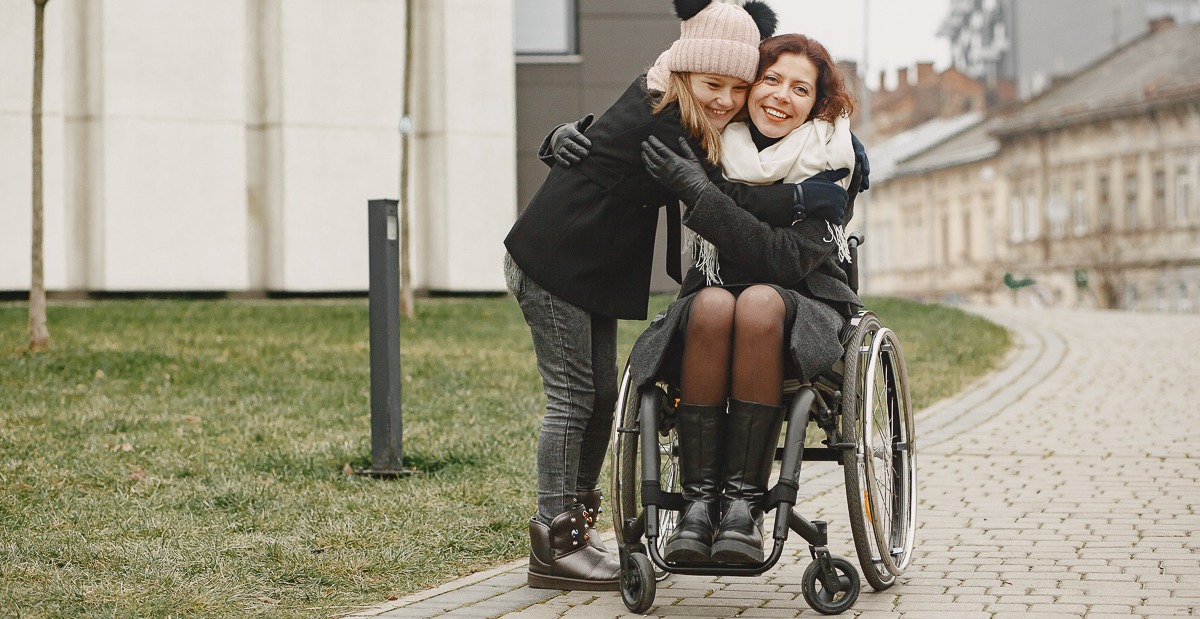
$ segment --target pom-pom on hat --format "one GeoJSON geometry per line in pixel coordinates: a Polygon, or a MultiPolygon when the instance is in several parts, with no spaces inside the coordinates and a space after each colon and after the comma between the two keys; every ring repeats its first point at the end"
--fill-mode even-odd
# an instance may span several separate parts
{"type": "Polygon", "coordinates": [[[759,56],[758,48],[760,40],[772,35],[777,24],[774,12],[764,3],[754,0],[745,3],[708,0],[674,0],[676,13],[682,20],[680,37],[666,53],[667,67],[669,71],[731,75],[752,83],[755,79],[759,56]]]}

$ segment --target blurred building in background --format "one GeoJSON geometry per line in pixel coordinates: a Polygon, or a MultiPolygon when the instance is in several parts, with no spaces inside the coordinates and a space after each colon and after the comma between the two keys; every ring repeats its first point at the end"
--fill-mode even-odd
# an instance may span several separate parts
{"type": "MultiPolygon", "coordinates": [[[[435,291],[503,291],[501,239],[547,171],[532,155],[548,129],[589,112],[600,113],[677,35],[679,26],[669,3],[620,0],[58,0],[48,3],[45,45],[45,269],[48,290],[86,292],[192,291],[305,293],[358,292],[367,289],[367,200],[399,197],[402,117],[411,116],[412,263],[415,287],[435,291]],[[403,110],[406,5],[414,7],[412,110],[403,110]]],[[[0,291],[24,291],[30,282],[33,1],[0,2],[0,158],[0,291]]]]}
{"type": "Polygon", "coordinates": [[[985,112],[989,107],[983,83],[964,74],[953,67],[937,73],[932,62],[918,62],[916,66],[916,80],[910,80],[908,68],[899,68],[896,89],[886,88],[886,75],[879,75],[879,88],[871,93],[870,137],[876,143],[935,118],[948,118],[974,112],[985,112]]]}
{"type": "Polygon", "coordinates": [[[951,9],[938,33],[950,41],[952,65],[964,74],[984,82],[994,102],[1004,101],[1012,94],[1025,101],[1047,88],[1057,79],[1068,76],[1100,57],[1144,33],[1149,22],[1166,17],[1180,24],[1200,23],[1200,0],[951,0],[951,9]]]}
{"type": "Polygon", "coordinates": [[[1200,25],[1176,25],[1170,20],[1157,20],[1149,31],[1071,76],[1061,79],[1030,101],[985,118],[962,117],[966,127],[936,135],[946,119],[931,121],[873,146],[874,173],[867,221],[866,292],[937,300],[1080,305],[1153,311],[1200,312],[1200,305],[1200,109],[1200,25]]]}

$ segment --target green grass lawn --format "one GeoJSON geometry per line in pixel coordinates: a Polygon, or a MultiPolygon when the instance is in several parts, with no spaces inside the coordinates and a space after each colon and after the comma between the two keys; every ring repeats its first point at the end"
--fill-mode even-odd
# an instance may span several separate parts
{"type": "MultiPolygon", "coordinates": [[[[366,300],[319,302],[117,301],[51,305],[49,317],[53,348],[41,354],[21,354],[27,314],[24,304],[0,304],[0,583],[0,617],[215,616],[326,617],[377,604],[526,554],[527,520],[534,510],[534,450],[543,400],[528,333],[515,302],[508,298],[419,300],[417,320],[404,322],[402,334],[405,463],[419,473],[402,480],[379,480],[345,474],[370,463],[368,317],[366,300]]],[[[903,338],[917,407],[955,391],[999,360],[1009,345],[1005,331],[955,310],[888,299],[868,302],[903,338]]],[[[622,358],[644,325],[621,323],[622,358]]]]}

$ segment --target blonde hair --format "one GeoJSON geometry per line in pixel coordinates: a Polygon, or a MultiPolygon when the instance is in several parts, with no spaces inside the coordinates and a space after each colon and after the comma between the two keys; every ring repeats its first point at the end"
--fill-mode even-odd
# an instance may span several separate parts
{"type": "MultiPolygon", "coordinates": [[[[659,114],[671,103],[678,102],[682,127],[693,137],[699,141],[705,152],[704,158],[712,165],[719,165],[721,150],[721,134],[708,120],[703,107],[695,97],[690,86],[690,73],[682,72],[671,72],[666,90],[652,108],[653,114],[659,114]]],[[[672,144],[668,144],[672,148],[676,147],[672,144]]]]}

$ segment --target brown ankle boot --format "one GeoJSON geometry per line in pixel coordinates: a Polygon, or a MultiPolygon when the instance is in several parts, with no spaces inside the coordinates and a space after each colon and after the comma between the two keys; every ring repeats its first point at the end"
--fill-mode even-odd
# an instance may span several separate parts
{"type": "Polygon", "coordinates": [[[591,546],[607,554],[609,552],[607,548],[599,538],[599,534],[595,527],[599,517],[604,511],[601,505],[603,498],[603,492],[598,488],[577,493],[577,501],[584,507],[589,519],[587,533],[589,537],[588,542],[591,546]]]}
{"type": "Polygon", "coordinates": [[[616,558],[589,545],[587,530],[588,521],[585,509],[580,505],[558,516],[548,526],[532,518],[529,525],[531,545],[528,573],[528,583],[531,588],[599,591],[618,590],[620,586],[620,567],[616,558]]]}

